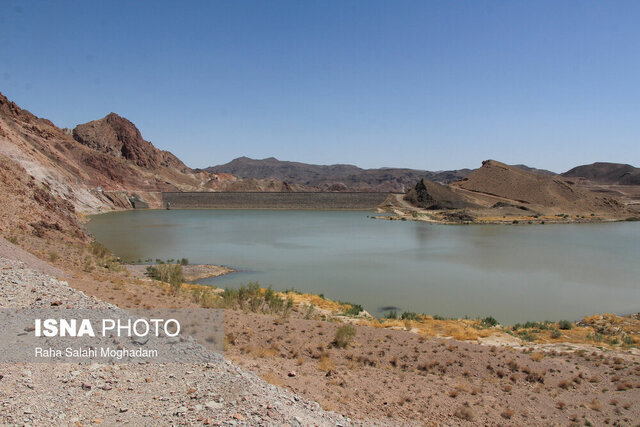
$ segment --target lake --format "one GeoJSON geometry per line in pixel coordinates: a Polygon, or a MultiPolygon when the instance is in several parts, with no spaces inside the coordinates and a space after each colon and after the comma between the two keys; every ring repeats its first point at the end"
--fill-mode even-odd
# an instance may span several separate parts
{"type": "Polygon", "coordinates": [[[96,215],[88,224],[88,229],[105,245],[124,260],[186,258],[192,263],[206,263],[230,266],[240,272],[198,282],[221,287],[237,287],[252,281],[281,290],[293,288],[300,291],[324,294],[327,298],[361,304],[374,315],[381,315],[384,307],[444,316],[492,316],[504,324],[533,320],[577,320],[586,315],[605,312],[624,314],[640,311],[640,223],[528,225],[481,225],[451,226],[408,221],[388,221],[369,218],[370,212],[338,211],[202,210],[140,210],[96,215]]]}

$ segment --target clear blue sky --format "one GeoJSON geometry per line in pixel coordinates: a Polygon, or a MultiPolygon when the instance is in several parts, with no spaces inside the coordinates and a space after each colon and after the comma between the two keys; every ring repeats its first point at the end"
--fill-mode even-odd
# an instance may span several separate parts
{"type": "Polygon", "coordinates": [[[625,162],[640,166],[640,1],[625,1],[319,1],[121,2],[75,1],[15,2],[4,0],[0,3],[0,91],[23,107],[65,128],[102,117],[112,111],[133,120],[147,140],[178,155],[192,168],[223,163],[242,155],[257,158],[269,157],[315,163],[352,163],[364,167],[397,166],[434,170],[477,166],[487,158],[561,171],[577,165],[597,161],[625,162]]]}

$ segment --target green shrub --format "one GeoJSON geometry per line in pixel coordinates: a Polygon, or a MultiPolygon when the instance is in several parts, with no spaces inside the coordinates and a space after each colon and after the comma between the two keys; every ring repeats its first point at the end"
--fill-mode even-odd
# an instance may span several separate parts
{"type": "Polygon", "coordinates": [[[562,335],[562,333],[558,330],[554,328],[551,333],[551,338],[554,339],[560,338],[562,335]]]}
{"type": "Polygon", "coordinates": [[[341,326],[336,332],[334,340],[335,345],[340,348],[347,348],[351,344],[355,337],[356,333],[356,329],[353,325],[347,324],[348,325],[341,326]]]}
{"type": "Polygon", "coordinates": [[[187,258],[183,258],[180,260],[180,264],[183,266],[185,266],[189,265],[189,260],[187,258]]]}
{"type": "Polygon", "coordinates": [[[519,224],[519,221],[518,220],[514,220],[513,219],[512,224],[519,224]]]}
{"type": "Polygon", "coordinates": [[[156,266],[147,266],[147,275],[154,279],[170,284],[173,291],[176,292],[180,289],[184,280],[182,266],[178,264],[159,264],[156,266]]]}
{"type": "Polygon", "coordinates": [[[348,316],[354,317],[359,315],[362,311],[364,311],[363,307],[359,304],[346,303],[350,305],[348,309],[344,311],[343,315],[348,316]]]}
{"type": "Polygon", "coordinates": [[[391,311],[388,312],[386,316],[384,316],[384,318],[391,319],[397,319],[398,316],[396,311],[391,310],[391,311]]]}
{"type": "Polygon", "coordinates": [[[527,330],[523,330],[523,331],[517,333],[518,337],[525,341],[533,341],[537,338],[535,334],[531,331],[527,330]]]}
{"type": "Polygon", "coordinates": [[[562,320],[558,322],[558,328],[562,330],[568,330],[572,329],[573,326],[571,322],[567,320],[562,320]]]}
{"type": "Polygon", "coordinates": [[[484,326],[491,327],[498,325],[498,321],[494,318],[491,316],[489,316],[482,319],[482,323],[484,326]]]}
{"type": "Polygon", "coordinates": [[[414,312],[411,312],[405,311],[400,316],[402,320],[418,320],[418,314],[414,312]]]}

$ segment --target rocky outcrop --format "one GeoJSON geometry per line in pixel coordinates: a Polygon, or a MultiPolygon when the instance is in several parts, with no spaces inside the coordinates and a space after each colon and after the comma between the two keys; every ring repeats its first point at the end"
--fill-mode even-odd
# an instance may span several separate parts
{"type": "Polygon", "coordinates": [[[449,186],[436,183],[426,179],[422,179],[417,183],[415,187],[406,194],[405,200],[420,208],[432,210],[472,208],[473,207],[478,207],[453,191],[449,186]]]}
{"type": "Polygon", "coordinates": [[[153,170],[163,167],[169,167],[176,168],[184,172],[191,171],[178,158],[168,151],[162,151],[153,146],[150,142],[144,140],[138,128],[130,121],[114,113],[110,113],[104,118],[76,126],[73,130],[73,138],[77,141],[86,146],[114,157],[121,157],[143,168],[153,170]]]}

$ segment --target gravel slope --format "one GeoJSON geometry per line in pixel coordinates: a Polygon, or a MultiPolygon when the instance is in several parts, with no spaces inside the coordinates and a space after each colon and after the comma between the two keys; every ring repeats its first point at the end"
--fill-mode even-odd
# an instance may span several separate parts
{"type": "MultiPolygon", "coordinates": [[[[322,410],[317,403],[305,400],[285,390],[269,384],[252,373],[245,372],[217,355],[209,364],[152,363],[148,364],[102,364],[84,365],[64,363],[0,364],[0,424],[97,424],[130,423],[136,425],[212,424],[219,425],[249,424],[330,425],[349,425],[350,421],[342,416],[322,410]]],[[[66,283],[29,268],[22,262],[0,257],[0,308],[46,307],[59,300],[75,308],[107,308],[109,305],[69,287],[66,283]]]]}

